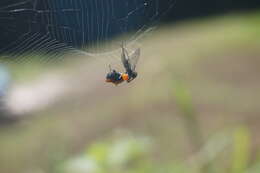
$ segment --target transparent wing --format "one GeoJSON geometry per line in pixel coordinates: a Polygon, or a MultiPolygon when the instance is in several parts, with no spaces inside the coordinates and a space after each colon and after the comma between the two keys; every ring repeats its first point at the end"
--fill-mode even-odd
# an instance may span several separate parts
{"type": "Polygon", "coordinates": [[[132,71],[135,71],[136,66],[139,60],[141,51],[139,47],[138,49],[136,49],[134,53],[130,56],[129,61],[131,68],[132,71]]]}
{"type": "Polygon", "coordinates": [[[126,69],[126,72],[130,72],[131,70],[131,64],[129,62],[129,56],[127,50],[125,49],[123,43],[122,46],[122,51],[121,60],[123,64],[125,69],[126,69]]]}

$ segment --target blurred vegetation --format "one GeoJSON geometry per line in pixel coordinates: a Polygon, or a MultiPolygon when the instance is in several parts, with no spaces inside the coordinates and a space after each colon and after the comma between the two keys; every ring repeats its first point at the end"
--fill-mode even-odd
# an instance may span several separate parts
{"type": "MultiPolygon", "coordinates": [[[[86,73],[76,76],[80,82],[82,90],[79,95],[68,97],[59,103],[39,112],[33,113],[34,117],[23,119],[17,123],[6,127],[1,127],[0,134],[0,172],[41,173],[132,173],[164,172],[169,173],[254,173],[260,172],[259,148],[260,144],[258,131],[259,127],[259,90],[260,84],[259,75],[260,13],[254,13],[246,15],[239,14],[179,23],[173,26],[164,26],[142,40],[142,57],[138,65],[139,77],[132,84],[115,87],[100,82],[93,88],[87,88],[92,83],[96,82],[94,78],[104,78],[103,70],[95,75],[86,73]]],[[[46,70],[46,66],[36,62],[32,71],[30,66],[16,64],[10,66],[16,81],[29,81],[44,72],[53,70],[46,70]]],[[[68,81],[72,86],[74,82],[68,81]]],[[[75,71],[83,68],[78,67],[75,71]]],[[[64,68],[69,68],[67,64],[64,68]]]]}

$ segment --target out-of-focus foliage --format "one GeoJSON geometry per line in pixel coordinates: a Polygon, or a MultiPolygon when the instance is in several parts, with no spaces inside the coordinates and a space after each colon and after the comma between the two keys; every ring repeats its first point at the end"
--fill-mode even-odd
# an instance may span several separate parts
{"type": "Polygon", "coordinates": [[[148,137],[135,137],[124,134],[124,137],[115,138],[111,140],[100,141],[93,144],[87,148],[86,152],[84,152],[79,156],[75,158],[69,160],[61,164],[58,172],[68,173],[72,172],[77,173],[154,173],[161,172],[161,171],[166,173],[175,172],[183,173],[191,170],[180,163],[176,162],[166,163],[168,162],[161,162],[155,159],[151,159],[152,149],[152,144],[148,137]]]}
{"type": "MultiPolygon", "coordinates": [[[[64,173],[68,173],[72,172],[77,173],[151,173],[158,173],[162,172],[169,173],[211,173],[221,171],[221,172],[248,173],[253,173],[259,171],[259,163],[258,161],[253,164],[249,164],[250,148],[250,137],[248,130],[243,127],[232,130],[220,133],[213,136],[202,146],[198,152],[197,152],[187,160],[176,159],[167,161],[156,158],[153,154],[155,150],[152,140],[147,137],[135,137],[124,132],[122,137],[114,137],[109,139],[96,142],[87,147],[86,151],[82,151],[80,155],[58,164],[54,172],[64,173]],[[231,164],[227,165],[223,161],[221,166],[219,164],[223,158],[223,154],[228,156],[224,158],[231,164]]],[[[163,151],[165,150],[161,149],[159,150],[163,151]]]]}
{"type": "MultiPolygon", "coordinates": [[[[182,115],[183,123],[190,139],[191,145],[193,145],[197,151],[189,158],[184,160],[180,159],[170,160],[161,160],[154,155],[156,148],[154,148],[154,144],[152,138],[144,137],[137,137],[125,131],[121,132],[121,136],[114,137],[104,140],[98,141],[86,147],[88,148],[78,156],[68,160],[59,165],[57,169],[53,172],[68,173],[72,172],[77,173],[158,173],[162,172],[167,173],[214,173],[219,171],[223,172],[242,173],[260,171],[258,167],[260,163],[257,161],[253,164],[249,164],[249,159],[251,155],[250,146],[251,140],[250,133],[246,127],[231,128],[222,132],[219,132],[213,135],[205,141],[202,138],[202,136],[195,111],[192,107],[192,100],[188,91],[183,85],[175,81],[173,88],[176,101],[179,106],[182,115]],[[224,157],[225,162],[221,162],[224,157]]],[[[167,149],[163,148],[158,148],[159,152],[167,152],[167,149]]]]}
{"type": "Polygon", "coordinates": [[[241,129],[237,129],[236,133],[234,135],[234,150],[233,155],[232,172],[235,173],[244,173],[248,165],[250,154],[250,136],[248,130],[245,128],[239,128],[241,129]]]}

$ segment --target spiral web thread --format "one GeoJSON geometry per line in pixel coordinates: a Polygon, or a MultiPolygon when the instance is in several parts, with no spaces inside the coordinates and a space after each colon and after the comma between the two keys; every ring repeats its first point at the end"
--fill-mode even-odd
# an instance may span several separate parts
{"type": "Polygon", "coordinates": [[[116,35],[125,34],[131,31],[130,37],[123,42],[131,43],[136,42],[138,39],[151,30],[155,23],[159,21],[175,4],[174,0],[163,1],[159,0],[69,0],[28,0],[18,2],[15,0],[15,3],[1,4],[0,9],[0,29],[2,39],[7,41],[10,36],[15,38],[8,44],[2,44],[0,48],[0,54],[13,58],[21,62],[25,61],[24,54],[37,54],[45,57],[44,61],[62,58],[66,54],[77,54],[90,56],[94,56],[105,53],[101,50],[106,50],[106,54],[113,54],[113,51],[109,45],[103,48],[102,43],[116,35]],[[21,29],[21,25],[26,26],[21,29]],[[92,48],[88,50],[86,46],[92,48]]]}

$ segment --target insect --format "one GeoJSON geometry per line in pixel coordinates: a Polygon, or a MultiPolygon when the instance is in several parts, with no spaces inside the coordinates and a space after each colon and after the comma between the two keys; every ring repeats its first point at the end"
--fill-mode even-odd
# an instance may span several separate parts
{"type": "Polygon", "coordinates": [[[126,49],[122,43],[122,49],[121,60],[126,72],[125,73],[121,73],[115,70],[116,69],[111,69],[111,66],[109,66],[110,70],[106,77],[106,82],[115,84],[116,85],[117,85],[125,81],[129,83],[137,77],[138,73],[135,71],[137,63],[140,57],[140,48],[136,49],[129,57],[129,55],[126,49]]]}

